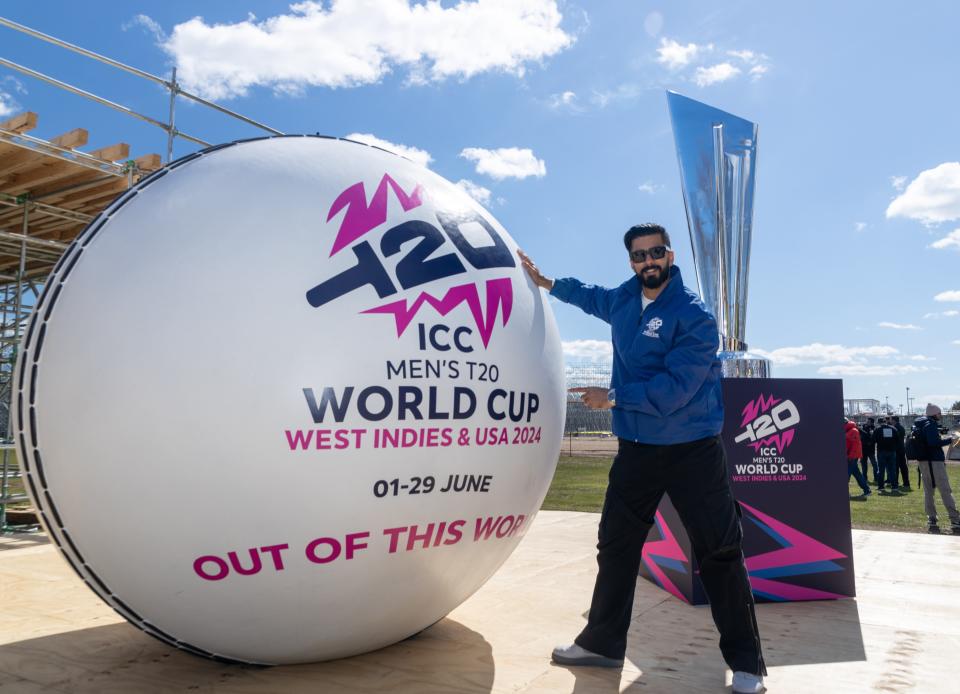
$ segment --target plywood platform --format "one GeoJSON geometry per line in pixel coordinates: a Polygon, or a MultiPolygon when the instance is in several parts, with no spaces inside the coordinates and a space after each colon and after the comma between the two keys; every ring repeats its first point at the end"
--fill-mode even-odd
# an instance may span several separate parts
{"type": "MultiPolygon", "coordinates": [[[[0,693],[63,692],[407,692],[423,694],[438,692],[716,692],[729,691],[729,675],[721,659],[708,609],[689,607],[642,580],[638,584],[627,663],[622,672],[558,667],[549,663],[550,648],[573,637],[583,625],[594,578],[594,545],[598,515],[542,511],[516,553],[490,582],[449,617],[417,637],[374,653],[329,663],[260,669],[216,664],[171,649],[123,622],[80,582],[41,535],[0,538],[0,693]]],[[[853,531],[859,599],[848,601],[760,605],[758,615],[770,672],[767,681],[770,692],[960,692],[955,666],[960,653],[960,537],[853,531]]]]}

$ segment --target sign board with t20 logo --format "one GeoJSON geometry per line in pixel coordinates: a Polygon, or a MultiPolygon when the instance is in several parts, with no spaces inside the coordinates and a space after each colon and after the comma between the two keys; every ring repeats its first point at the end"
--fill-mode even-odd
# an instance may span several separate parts
{"type": "MultiPolygon", "coordinates": [[[[734,495],[741,507],[746,565],[757,601],[793,601],[843,598],[855,596],[844,436],[842,381],[823,379],[723,379],[725,417],[723,437],[734,495]]],[[[641,574],[681,599],[697,605],[706,602],[689,541],[674,507],[665,495],[644,549],[641,574]]]]}

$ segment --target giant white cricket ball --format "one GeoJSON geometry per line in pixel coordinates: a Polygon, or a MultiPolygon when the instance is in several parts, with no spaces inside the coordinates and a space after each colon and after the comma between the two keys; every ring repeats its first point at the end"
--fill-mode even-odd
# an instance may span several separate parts
{"type": "Polygon", "coordinates": [[[455,185],[404,158],[359,143],[319,137],[285,137],[236,143],[184,158],[148,178],[110,205],[71,246],[48,281],[29,326],[18,363],[14,417],[30,492],[57,547],[90,587],[130,622],[169,643],[202,655],[255,663],[291,663],[347,656],[391,644],[436,622],[485,583],[521,540],[546,493],[560,448],[564,411],[562,350],[550,307],[518,266],[515,243],[497,221],[455,185]]]}

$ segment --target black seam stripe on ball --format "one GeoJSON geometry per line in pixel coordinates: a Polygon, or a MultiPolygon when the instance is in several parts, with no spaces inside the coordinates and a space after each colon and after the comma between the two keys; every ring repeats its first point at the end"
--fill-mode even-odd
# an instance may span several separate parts
{"type": "Polygon", "coordinates": [[[45,491],[48,487],[44,472],[43,467],[38,449],[34,448],[33,453],[37,471],[39,478],[42,487],[45,491]]]}
{"type": "MultiPolygon", "coordinates": [[[[262,663],[232,658],[213,653],[179,640],[146,621],[116,596],[109,587],[83,558],[63,523],[58,510],[48,490],[38,443],[38,432],[35,407],[30,407],[29,421],[23,419],[23,401],[24,379],[36,324],[40,326],[31,366],[30,403],[35,402],[39,361],[47,323],[60,296],[63,285],[77,265],[87,246],[102,230],[116,213],[145,188],[174,169],[213,152],[246,142],[256,142],[277,137],[314,137],[322,139],[335,139],[369,147],[366,143],[317,134],[313,135],[290,135],[252,138],[220,144],[186,156],[166,166],[143,179],[99,214],[71,244],[55,266],[51,278],[38,300],[31,317],[20,365],[19,390],[17,413],[21,425],[20,454],[26,462],[33,454],[35,470],[43,488],[43,495],[38,494],[29,463],[24,465],[28,483],[42,520],[63,557],[88,587],[126,620],[149,635],[171,646],[198,656],[225,663],[262,666],[262,663]],[[27,449],[23,428],[29,429],[33,450],[27,449]],[[41,321],[39,315],[49,294],[49,299],[41,321]],[[55,526],[48,518],[47,510],[54,518],[55,526]]],[[[407,159],[401,155],[373,146],[399,158],[407,159]]]]}
{"type": "MultiPolygon", "coordinates": [[[[31,376],[30,399],[30,403],[31,407],[35,404],[36,382],[38,370],[38,366],[35,362],[31,367],[31,376]]],[[[36,445],[36,441],[34,439],[34,445],[36,445]]]]}
{"type": "Polygon", "coordinates": [[[63,286],[62,281],[56,287],[49,303],[46,308],[43,319],[44,322],[48,321],[52,310],[61,291],[63,286]]]}

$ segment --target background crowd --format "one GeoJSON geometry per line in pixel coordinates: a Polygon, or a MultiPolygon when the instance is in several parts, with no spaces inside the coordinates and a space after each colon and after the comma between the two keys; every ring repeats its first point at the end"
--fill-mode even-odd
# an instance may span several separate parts
{"type": "Polygon", "coordinates": [[[900,495],[902,489],[911,490],[909,460],[917,463],[917,485],[923,487],[925,512],[927,516],[929,533],[940,533],[934,494],[938,491],[949,518],[953,534],[960,535],[960,519],[947,474],[943,447],[952,443],[952,438],[943,438],[940,426],[941,410],[935,405],[928,403],[924,417],[917,417],[909,433],[902,425],[899,416],[870,417],[860,426],[847,419],[845,424],[848,467],[848,479],[852,475],[863,491],[862,498],[871,495],[870,483],[875,485],[879,494],[900,495]],[[872,471],[872,482],[869,478],[872,471]]]}

